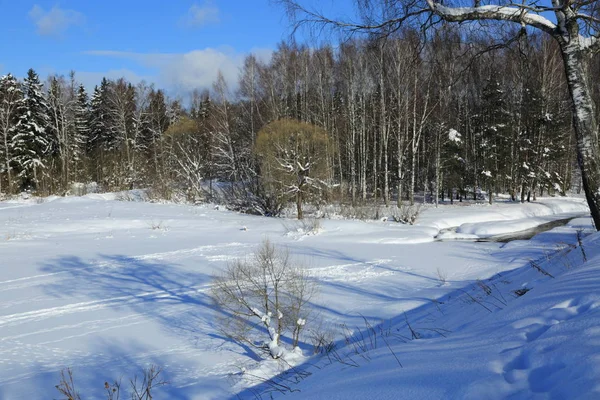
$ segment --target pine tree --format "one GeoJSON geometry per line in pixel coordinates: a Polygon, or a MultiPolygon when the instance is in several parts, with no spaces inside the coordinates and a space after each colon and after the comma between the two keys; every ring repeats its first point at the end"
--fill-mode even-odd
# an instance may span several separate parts
{"type": "Polygon", "coordinates": [[[2,188],[3,175],[6,175],[7,187],[8,194],[12,191],[13,178],[11,164],[13,156],[11,148],[12,137],[15,135],[15,129],[18,122],[18,111],[23,101],[23,93],[19,83],[15,77],[9,74],[0,78],[0,192],[2,192],[2,188]]]}
{"type": "Polygon", "coordinates": [[[50,143],[48,136],[49,117],[48,116],[49,108],[42,90],[42,85],[36,72],[30,69],[23,83],[23,89],[25,97],[19,108],[19,120],[16,127],[16,133],[11,139],[11,147],[14,167],[18,172],[22,189],[36,189],[39,183],[41,173],[45,168],[44,157],[48,154],[50,143]]]}

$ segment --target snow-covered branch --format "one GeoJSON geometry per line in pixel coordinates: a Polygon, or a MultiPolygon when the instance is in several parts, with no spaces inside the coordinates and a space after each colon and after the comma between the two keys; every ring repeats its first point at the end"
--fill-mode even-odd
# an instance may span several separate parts
{"type": "Polygon", "coordinates": [[[432,0],[426,0],[431,10],[445,20],[451,22],[459,22],[481,20],[492,20],[513,22],[534,27],[550,34],[554,35],[556,31],[556,25],[548,19],[543,16],[536,13],[538,11],[528,9],[520,6],[510,6],[488,5],[476,7],[448,7],[436,2],[432,0]]]}

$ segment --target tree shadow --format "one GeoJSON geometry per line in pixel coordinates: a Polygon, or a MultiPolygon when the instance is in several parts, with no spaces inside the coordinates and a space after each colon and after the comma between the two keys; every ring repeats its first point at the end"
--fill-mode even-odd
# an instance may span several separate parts
{"type": "Polygon", "coordinates": [[[47,273],[61,273],[61,279],[44,287],[46,293],[58,298],[66,298],[81,297],[99,299],[99,306],[112,307],[128,307],[136,312],[149,316],[158,321],[166,328],[191,334],[200,334],[196,322],[200,315],[193,312],[187,312],[183,315],[172,315],[164,312],[165,306],[176,304],[187,306],[202,307],[210,310],[214,309],[207,291],[211,276],[198,272],[187,271],[172,264],[146,261],[138,258],[119,255],[100,255],[98,259],[91,264],[78,257],[65,256],[44,264],[40,269],[47,273]]]}
{"type": "MultiPolygon", "coordinates": [[[[63,256],[42,265],[41,270],[46,273],[59,273],[60,279],[44,286],[45,292],[56,298],[80,304],[87,304],[91,298],[95,307],[118,311],[129,310],[145,319],[159,324],[160,329],[196,348],[207,346],[214,350],[227,343],[225,350],[258,360],[256,354],[250,349],[232,340],[225,335],[214,334],[218,329],[215,317],[216,311],[210,295],[211,276],[200,272],[187,270],[175,264],[119,255],[109,255],[101,254],[93,261],[88,262],[78,257],[63,256]]],[[[96,345],[103,356],[98,364],[94,364],[94,360],[74,359],[71,365],[85,371],[78,378],[82,385],[102,385],[107,378],[98,378],[98,373],[128,371],[126,376],[132,376],[132,365],[142,367],[149,362],[165,367],[165,373],[168,380],[177,379],[176,371],[183,368],[179,365],[164,365],[170,357],[136,358],[131,354],[144,353],[144,349],[137,349],[138,343],[132,342],[125,345],[118,345],[113,342],[96,345]]],[[[210,379],[200,379],[197,384],[188,381],[176,388],[170,385],[162,389],[160,398],[179,399],[189,399],[203,385],[212,386],[210,379]]],[[[213,390],[222,390],[222,382],[215,380],[213,390]]],[[[51,373],[52,379],[56,380],[57,370],[51,373]]],[[[157,341],[162,341],[161,336],[156,336],[157,341]]],[[[56,382],[47,387],[53,388],[56,382]]]]}

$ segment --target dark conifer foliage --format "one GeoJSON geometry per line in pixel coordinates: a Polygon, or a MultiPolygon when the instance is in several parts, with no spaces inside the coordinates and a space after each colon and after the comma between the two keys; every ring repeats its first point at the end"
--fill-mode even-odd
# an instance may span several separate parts
{"type": "Polygon", "coordinates": [[[46,156],[51,155],[54,149],[50,129],[49,107],[43,92],[43,87],[36,72],[30,68],[23,83],[24,100],[18,110],[18,121],[15,127],[15,133],[12,137],[10,145],[13,156],[13,168],[17,171],[18,185],[21,189],[35,189],[46,170],[46,156]]]}

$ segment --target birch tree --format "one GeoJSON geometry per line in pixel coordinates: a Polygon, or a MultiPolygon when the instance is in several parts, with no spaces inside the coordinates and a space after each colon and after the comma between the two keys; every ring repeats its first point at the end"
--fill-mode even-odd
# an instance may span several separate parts
{"type": "Polygon", "coordinates": [[[8,194],[12,192],[12,186],[13,182],[11,162],[12,158],[11,143],[12,137],[15,133],[15,127],[18,121],[18,110],[23,99],[23,93],[19,84],[16,78],[10,74],[0,78],[0,148],[1,152],[0,157],[1,162],[0,169],[0,192],[2,192],[2,174],[6,174],[7,190],[8,194]]]}

